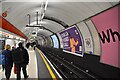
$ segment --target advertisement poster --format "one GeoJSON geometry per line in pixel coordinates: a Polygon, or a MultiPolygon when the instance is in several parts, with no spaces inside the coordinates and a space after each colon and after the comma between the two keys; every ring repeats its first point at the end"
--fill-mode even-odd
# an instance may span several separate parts
{"type": "Polygon", "coordinates": [[[53,44],[54,49],[55,48],[59,48],[59,44],[58,39],[56,35],[51,35],[51,37],[53,44]]]}
{"type": "Polygon", "coordinates": [[[102,63],[117,67],[119,67],[120,69],[119,61],[118,63],[119,59],[118,58],[119,54],[118,50],[120,49],[118,45],[120,44],[120,36],[119,27],[118,22],[119,24],[118,17],[118,12],[119,14],[118,9],[120,8],[120,4],[119,6],[117,6],[113,8],[98,15],[92,18],[92,20],[96,27],[98,31],[99,37],[100,37],[102,50],[101,52],[102,54],[101,53],[101,58],[100,62],[102,62],[102,63]]]}
{"type": "Polygon", "coordinates": [[[63,51],[74,54],[79,56],[83,56],[82,49],[82,40],[79,32],[76,26],[77,25],[75,25],[71,27],[66,29],[63,31],[62,31],[59,33],[62,39],[63,43],[63,51]]]}

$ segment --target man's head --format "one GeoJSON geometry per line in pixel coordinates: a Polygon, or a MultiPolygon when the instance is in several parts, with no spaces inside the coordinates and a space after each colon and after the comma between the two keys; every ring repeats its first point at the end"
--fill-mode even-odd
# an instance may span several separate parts
{"type": "Polygon", "coordinates": [[[23,47],[23,44],[21,42],[17,45],[20,47],[23,47]]]}

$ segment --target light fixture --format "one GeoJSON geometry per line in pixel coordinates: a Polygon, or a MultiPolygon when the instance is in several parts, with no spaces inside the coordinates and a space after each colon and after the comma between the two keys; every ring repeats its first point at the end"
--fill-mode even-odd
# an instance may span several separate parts
{"type": "Polygon", "coordinates": [[[41,29],[49,31],[52,33],[54,33],[54,32],[44,27],[43,24],[46,22],[43,22],[43,17],[44,19],[45,12],[47,8],[48,2],[48,0],[44,0],[41,5],[40,10],[41,11],[37,11],[36,14],[36,22],[32,22],[31,24],[31,20],[30,19],[31,19],[31,15],[29,14],[27,14],[28,18],[29,18],[29,23],[25,26],[28,27],[33,27],[35,30],[35,34],[33,31],[32,35],[33,34],[37,35],[39,29],[41,29]]]}
{"type": "Polygon", "coordinates": [[[31,26],[36,27],[37,24],[37,26],[41,26],[41,24],[42,24],[45,13],[46,9],[47,9],[48,1],[49,0],[44,0],[41,5],[40,10],[41,11],[37,11],[36,14],[36,25],[32,25],[31,22],[30,17],[31,19],[31,15],[29,14],[27,14],[27,15],[29,19],[29,23],[25,26],[28,27],[33,27],[31,26]]]}

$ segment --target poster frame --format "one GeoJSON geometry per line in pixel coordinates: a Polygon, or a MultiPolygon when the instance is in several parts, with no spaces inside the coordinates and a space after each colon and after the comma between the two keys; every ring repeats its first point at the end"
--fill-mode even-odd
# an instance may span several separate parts
{"type": "MultiPolygon", "coordinates": [[[[75,25],[74,25],[72,25],[72,26],[58,32],[59,34],[64,31],[69,29],[75,27],[77,31],[79,34],[81,41],[82,44],[81,49],[82,54],[74,53],[66,50],[65,51],[63,47],[63,52],[69,53],[77,56],[83,57],[85,51],[84,50],[84,44],[83,37],[76,23],[75,25]]],[[[62,39],[61,35],[60,36],[62,39]]],[[[63,44],[63,39],[62,42],[63,44]]]]}

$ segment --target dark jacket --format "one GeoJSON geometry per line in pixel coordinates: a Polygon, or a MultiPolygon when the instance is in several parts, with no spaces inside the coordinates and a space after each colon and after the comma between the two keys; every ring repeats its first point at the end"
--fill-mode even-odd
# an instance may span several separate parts
{"type": "Polygon", "coordinates": [[[29,62],[29,56],[27,50],[23,47],[19,47],[17,48],[13,50],[12,49],[13,60],[15,64],[21,64],[19,65],[23,64],[26,64],[26,66],[29,62]]]}
{"type": "Polygon", "coordinates": [[[29,58],[28,51],[24,48],[22,48],[24,53],[24,62],[22,63],[27,64],[29,63],[29,58]]]}
{"type": "Polygon", "coordinates": [[[10,50],[4,50],[3,49],[2,54],[5,55],[5,66],[13,67],[13,61],[12,54],[10,50]]]}

